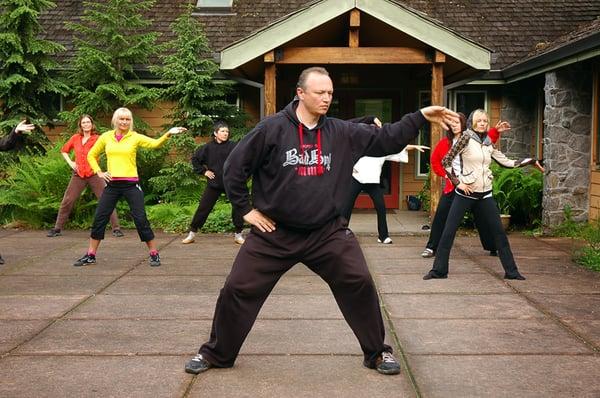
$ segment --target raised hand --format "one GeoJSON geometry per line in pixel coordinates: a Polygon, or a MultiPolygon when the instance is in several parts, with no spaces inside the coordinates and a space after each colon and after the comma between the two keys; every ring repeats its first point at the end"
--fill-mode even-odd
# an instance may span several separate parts
{"type": "Polygon", "coordinates": [[[25,121],[27,120],[23,120],[16,126],[15,131],[18,133],[26,132],[30,132],[34,130],[35,129],[35,125],[33,124],[29,124],[25,121]]]}
{"type": "Polygon", "coordinates": [[[171,135],[170,136],[182,133],[188,130],[186,129],[188,128],[180,127],[173,127],[167,131],[167,134],[171,135]]]}
{"type": "Polygon", "coordinates": [[[439,124],[442,129],[446,130],[450,130],[449,126],[453,123],[460,123],[459,119],[458,114],[442,106],[434,106],[436,105],[423,108],[420,110],[423,115],[430,123],[434,123],[439,124]]]}
{"type": "Polygon", "coordinates": [[[500,133],[502,133],[511,129],[511,125],[508,122],[499,120],[495,127],[498,131],[500,133]]]}

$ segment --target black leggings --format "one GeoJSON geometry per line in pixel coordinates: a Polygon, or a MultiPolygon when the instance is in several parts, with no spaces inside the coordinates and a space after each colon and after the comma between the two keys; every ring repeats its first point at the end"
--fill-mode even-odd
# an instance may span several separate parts
{"type": "MultiPolygon", "coordinates": [[[[195,232],[202,228],[214,206],[221,194],[225,193],[224,190],[207,185],[203,193],[196,211],[191,222],[190,231],[195,232]]],[[[244,220],[239,211],[232,205],[232,220],[235,227],[235,232],[238,233],[242,232],[244,220]]]]}
{"type": "MultiPolygon", "coordinates": [[[[440,240],[453,200],[456,195],[454,191],[453,191],[446,195],[442,194],[435,214],[432,223],[429,239],[425,247],[434,251],[436,251],[439,244],[440,240]]],[[[481,212],[481,207],[477,206],[472,209],[474,217],[474,222],[479,234],[480,239],[483,249],[490,251],[496,250],[496,247],[493,236],[487,223],[487,216],[481,212]]]]}
{"type": "Polygon", "coordinates": [[[448,266],[450,252],[455,238],[456,233],[466,211],[471,210],[475,214],[480,214],[485,217],[490,232],[493,237],[501,263],[507,276],[514,276],[518,275],[518,270],[511,251],[507,236],[502,226],[498,209],[495,200],[491,197],[479,200],[466,198],[460,195],[456,195],[452,203],[435,257],[432,270],[437,276],[444,276],[448,274],[448,266]]]}
{"type": "Polygon", "coordinates": [[[154,234],[151,228],[145,211],[143,191],[137,182],[121,181],[111,181],[106,186],[99,200],[94,219],[91,232],[91,238],[97,240],[103,240],[106,226],[109,221],[111,214],[115,208],[119,199],[124,197],[130,208],[130,213],[134,222],[141,241],[146,242],[150,241],[154,239],[154,234]]]}
{"type": "Polygon", "coordinates": [[[362,190],[367,193],[373,201],[377,214],[378,237],[382,241],[389,236],[386,215],[386,211],[383,191],[379,184],[362,184],[352,177],[351,192],[345,205],[342,211],[342,215],[349,223],[350,221],[352,210],[356,199],[362,190]]]}

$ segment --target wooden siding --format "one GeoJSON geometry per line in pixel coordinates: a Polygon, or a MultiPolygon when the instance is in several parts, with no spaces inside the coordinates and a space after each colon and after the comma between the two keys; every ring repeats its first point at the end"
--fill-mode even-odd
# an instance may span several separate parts
{"type": "Polygon", "coordinates": [[[415,195],[419,193],[427,180],[424,178],[416,178],[416,151],[409,151],[409,162],[400,166],[401,179],[399,187],[400,190],[399,194],[399,207],[403,210],[407,210],[406,195],[415,195]]]}
{"type": "Polygon", "coordinates": [[[595,170],[591,172],[590,202],[590,220],[596,220],[600,219],[600,170],[595,170]]]}

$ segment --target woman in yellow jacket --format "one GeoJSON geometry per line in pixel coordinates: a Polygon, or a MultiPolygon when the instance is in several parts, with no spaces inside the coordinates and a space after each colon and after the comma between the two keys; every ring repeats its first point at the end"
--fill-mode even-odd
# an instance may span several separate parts
{"type": "Polygon", "coordinates": [[[160,266],[160,258],[154,240],[154,235],[147,218],[144,206],[144,195],[139,183],[136,161],[137,147],[148,148],[157,148],[164,144],[170,136],[187,130],[182,127],[174,127],[158,139],[153,139],[133,131],[133,122],[131,110],[124,108],[119,108],[114,112],[111,124],[113,129],[101,135],[89,152],[87,159],[94,173],[106,181],[107,185],[100,197],[93,222],[88,250],[86,254],[75,262],[73,266],[85,266],[96,262],[96,252],[102,239],[111,214],[120,198],[124,197],[128,204],[141,241],[145,242],[150,252],[150,266],[160,266]],[[105,152],[107,160],[107,171],[103,172],[98,164],[97,159],[102,152],[105,152]]]}

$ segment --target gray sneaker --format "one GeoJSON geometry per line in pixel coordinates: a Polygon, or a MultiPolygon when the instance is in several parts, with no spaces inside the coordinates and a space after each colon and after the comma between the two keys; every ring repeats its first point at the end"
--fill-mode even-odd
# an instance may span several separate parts
{"type": "Polygon", "coordinates": [[[150,266],[155,267],[157,267],[161,265],[160,257],[158,253],[157,254],[151,255],[150,256],[149,262],[150,266]]]}
{"type": "Polygon", "coordinates": [[[209,362],[205,360],[201,354],[198,354],[188,362],[185,366],[185,372],[192,374],[198,374],[207,370],[213,366],[209,362]]]}
{"type": "Polygon", "coordinates": [[[373,365],[369,366],[365,361],[364,365],[367,367],[376,369],[380,373],[387,375],[395,375],[400,373],[401,369],[400,363],[398,362],[390,352],[382,352],[373,365]]]}

